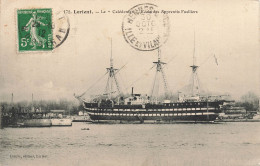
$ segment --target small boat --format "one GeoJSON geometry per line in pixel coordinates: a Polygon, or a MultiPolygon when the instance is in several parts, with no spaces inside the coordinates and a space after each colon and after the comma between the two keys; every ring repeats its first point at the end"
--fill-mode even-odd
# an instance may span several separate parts
{"type": "Polygon", "coordinates": [[[88,128],[81,128],[81,130],[91,130],[88,128]]]}
{"type": "Polygon", "coordinates": [[[21,124],[20,122],[20,126],[23,127],[51,127],[52,125],[51,120],[49,119],[25,119],[21,124]]]}
{"type": "Polygon", "coordinates": [[[66,116],[64,116],[65,110],[51,110],[51,120],[52,126],[72,126],[72,119],[66,116]]]}
{"type": "Polygon", "coordinates": [[[73,116],[72,118],[72,122],[92,122],[92,121],[89,116],[73,116]]]}
{"type": "Polygon", "coordinates": [[[63,118],[61,119],[51,119],[52,126],[72,126],[72,120],[71,119],[67,119],[63,118]]]}

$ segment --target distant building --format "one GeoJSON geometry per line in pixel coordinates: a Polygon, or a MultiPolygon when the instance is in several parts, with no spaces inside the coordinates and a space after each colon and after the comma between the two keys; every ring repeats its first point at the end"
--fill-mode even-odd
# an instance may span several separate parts
{"type": "Polygon", "coordinates": [[[84,111],[79,111],[78,114],[80,116],[84,116],[88,115],[88,113],[84,111]]]}
{"type": "Polygon", "coordinates": [[[83,111],[79,111],[78,114],[79,116],[83,116],[83,111]]]}
{"type": "Polygon", "coordinates": [[[62,118],[65,112],[65,110],[50,110],[50,114],[49,112],[47,116],[50,117],[57,117],[62,118]]]}

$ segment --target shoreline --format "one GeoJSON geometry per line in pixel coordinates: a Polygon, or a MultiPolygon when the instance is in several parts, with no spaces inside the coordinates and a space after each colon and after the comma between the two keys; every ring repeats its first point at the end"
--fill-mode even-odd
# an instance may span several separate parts
{"type": "Polygon", "coordinates": [[[260,119],[225,119],[223,120],[217,120],[214,122],[260,122],[260,119]]]}

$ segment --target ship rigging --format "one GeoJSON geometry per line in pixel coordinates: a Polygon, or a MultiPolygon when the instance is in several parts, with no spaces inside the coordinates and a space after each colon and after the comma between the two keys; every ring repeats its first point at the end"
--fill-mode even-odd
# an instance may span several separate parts
{"type": "MultiPolygon", "coordinates": [[[[81,95],[75,97],[82,101],[84,108],[87,112],[92,120],[99,122],[100,121],[120,121],[118,122],[126,121],[126,123],[136,121],[142,123],[145,121],[151,121],[155,122],[160,121],[175,123],[176,121],[189,122],[191,121],[196,122],[205,122],[214,121],[218,116],[221,111],[221,106],[224,101],[220,100],[209,101],[208,99],[202,100],[199,98],[194,99],[194,97],[200,97],[198,73],[197,72],[198,67],[196,64],[195,49],[194,47],[193,59],[192,72],[192,78],[191,83],[192,93],[191,98],[185,98],[176,102],[167,99],[167,94],[169,93],[167,79],[164,70],[165,62],[161,61],[161,53],[158,48],[158,59],[149,70],[150,70],[156,67],[155,76],[152,84],[152,88],[150,96],[133,93],[133,87],[131,95],[121,95],[122,91],[118,81],[117,74],[125,65],[119,69],[114,68],[112,52],[112,40],[111,42],[110,67],[106,68],[106,73],[98,81],[108,74],[108,76],[105,88],[104,93],[95,98],[90,101],[86,101],[81,97],[86,94],[88,90],[81,95]],[[159,90],[159,85],[160,77],[162,77],[165,99],[157,103],[157,97],[159,90]]],[[[89,89],[95,85],[96,83],[89,88],[89,89]]],[[[195,48],[195,41],[194,46],[195,48]]]]}
{"type": "Polygon", "coordinates": [[[192,78],[191,89],[192,97],[197,96],[201,95],[200,94],[200,84],[198,76],[197,69],[200,67],[196,65],[195,49],[196,48],[195,41],[195,31],[194,33],[194,42],[193,57],[193,65],[189,67],[193,68],[192,69],[192,75],[191,80],[192,78]]]}
{"type": "Polygon", "coordinates": [[[155,77],[153,83],[151,94],[151,99],[155,98],[157,101],[157,98],[159,94],[159,90],[160,74],[163,80],[164,90],[165,97],[167,98],[168,92],[168,85],[165,73],[163,67],[166,63],[161,61],[161,53],[159,47],[158,49],[158,61],[154,62],[153,62],[156,66],[156,70],[155,77]]]}
{"type": "Polygon", "coordinates": [[[112,51],[112,38],[111,40],[111,53],[110,62],[110,66],[111,67],[107,68],[108,77],[104,95],[108,95],[109,99],[113,98],[112,97],[112,93],[114,93],[115,92],[114,87],[114,82],[116,85],[116,89],[119,95],[121,92],[120,88],[116,75],[116,71],[118,71],[118,69],[114,68],[113,64],[112,51]]]}

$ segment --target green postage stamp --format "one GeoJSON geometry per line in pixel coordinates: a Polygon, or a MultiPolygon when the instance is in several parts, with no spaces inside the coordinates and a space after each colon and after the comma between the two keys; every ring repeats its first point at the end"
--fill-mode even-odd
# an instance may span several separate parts
{"type": "Polygon", "coordinates": [[[18,50],[19,52],[32,51],[49,51],[53,49],[53,42],[52,21],[52,9],[46,8],[44,9],[21,9],[17,10],[17,15],[18,37],[18,50]]]}

